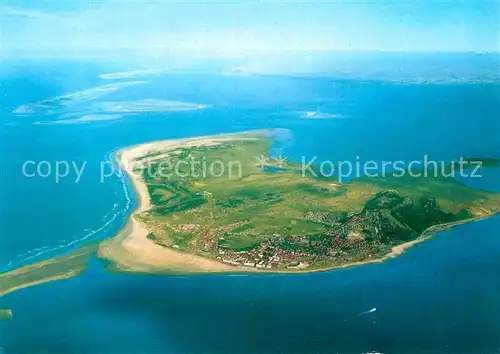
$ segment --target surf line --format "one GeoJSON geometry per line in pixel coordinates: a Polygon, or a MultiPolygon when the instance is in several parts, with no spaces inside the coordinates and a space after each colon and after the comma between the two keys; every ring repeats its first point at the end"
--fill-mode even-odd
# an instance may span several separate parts
{"type": "MultiPolygon", "coordinates": [[[[122,209],[118,210],[119,204],[114,202],[113,207],[100,219],[102,223],[98,228],[94,229],[87,228],[81,233],[76,236],[70,237],[65,240],[60,240],[56,246],[45,246],[33,249],[20,253],[12,259],[5,265],[0,266],[0,272],[6,272],[27,264],[28,260],[30,262],[41,260],[45,257],[58,255],[61,251],[65,252],[81,245],[94,235],[99,234],[109,227],[120,215],[126,216],[131,207],[132,199],[129,193],[128,187],[124,173],[121,173],[117,176],[123,190],[125,198],[125,205],[122,209]]],[[[116,155],[121,148],[115,148],[104,154],[104,161],[120,171],[120,166],[116,163],[116,155]]]]}

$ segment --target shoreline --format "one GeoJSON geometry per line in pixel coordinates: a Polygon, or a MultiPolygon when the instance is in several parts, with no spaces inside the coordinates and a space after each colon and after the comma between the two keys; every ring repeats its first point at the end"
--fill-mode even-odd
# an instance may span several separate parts
{"type": "MultiPolygon", "coordinates": [[[[382,262],[401,255],[414,246],[428,240],[435,234],[459,225],[483,219],[485,217],[469,219],[451,223],[432,226],[423,231],[422,235],[416,239],[393,247],[389,253],[379,258],[371,259],[323,268],[299,269],[300,268],[270,269],[231,265],[209,258],[179,251],[157,244],[148,238],[149,231],[136,219],[137,215],[150,209],[151,205],[147,186],[140,175],[132,170],[131,165],[135,159],[159,152],[163,153],[184,146],[215,145],[227,140],[242,139],[242,137],[232,134],[223,134],[212,136],[171,140],[163,140],[121,148],[114,156],[120,168],[129,178],[138,204],[129,217],[126,224],[115,236],[102,242],[99,246],[97,253],[97,258],[109,262],[109,269],[120,272],[131,272],[161,274],[177,273],[188,274],[213,273],[243,273],[266,274],[298,274],[329,271],[382,262]]],[[[152,159],[157,158],[161,155],[153,155],[152,159]]]]}
{"type": "Polygon", "coordinates": [[[102,242],[97,252],[97,257],[108,262],[111,268],[118,271],[133,272],[160,273],[171,272],[196,273],[235,272],[247,272],[258,271],[250,268],[230,266],[215,260],[196,255],[180,252],[157,244],[147,238],[149,231],[137,220],[136,216],[150,209],[151,205],[148,190],[140,175],[133,170],[133,162],[137,159],[156,152],[165,152],[185,146],[215,145],[229,140],[242,139],[242,137],[237,137],[230,134],[194,138],[171,140],[165,140],[126,147],[118,151],[114,156],[121,170],[126,173],[132,185],[137,204],[124,227],[113,237],[102,242]]]}
{"type": "Polygon", "coordinates": [[[126,173],[130,182],[126,182],[132,189],[135,196],[136,206],[128,217],[124,226],[113,236],[98,243],[89,243],[69,254],[55,257],[23,266],[0,274],[3,279],[8,280],[9,284],[0,288],[0,298],[9,293],[38,284],[70,278],[78,275],[85,270],[89,259],[93,256],[106,263],[104,267],[109,271],[128,273],[142,273],[163,275],[174,274],[192,275],[211,274],[237,274],[274,275],[278,274],[289,275],[331,271],[378,263],[400,256],[416,245],[429,240],[433,235],[460,225],[490,217],[494,214],[429,227],[416,239],[393,247],[389,253],[381,257],[321,268],[297,268],[265,269],[227,264],[218,260],[175,250],[171,248],[157,244],[147,237],[149,232],[136,216],[150,209],[151,205],[147,186],[143,181],[141,175],[134,171],[132,162],[139,158],[144,161],[162,158],[167,151],[189,146],[212,145],[234,140],[250,139],[254,136],[273,132],[268,130],[260,130],[243,133],[235,133],[189,138],[162,140],[125,147],[116,150],[110,157],[116,161],[121,173],[126,173]]]}

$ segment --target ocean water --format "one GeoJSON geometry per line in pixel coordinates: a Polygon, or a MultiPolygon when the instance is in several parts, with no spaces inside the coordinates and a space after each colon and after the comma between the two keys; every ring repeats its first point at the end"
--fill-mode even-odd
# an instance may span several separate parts
{"type": "MultiPolygon", "coordinates": [[[[148,141],[267,128],[286,128],[290,132],[280,136],[272,151],[299,161],[302,156],[334,160],[421,160],[424,154],[435,160],[450,160],[462,156],[500,156],[499,84],[456,84],[420,85],[310,77],[262,76],[240,77],[199,74],[160,74],[130,79],[109,80],[98,77],[111,69],[85,64],[68,67],[60,63],[27,63],[2,70],[0,133],[2,180],[0,187],[0,269],[5,270],[75,249],[86,242],[112,236],[123,224],[135,204],[125,179],[115,176],[100,180],[101,167],[116,148],[148,141]],[[21,166],[27,161],[69,161],[86,168],[77,184],[73,172],[58,182],[52,177],[24,177],[21,166]],[[197,110],[150,109],[146,103],[153,99],[171,105],[172,101],[209,106],[197,110]],[[138,103],[143,110],[133,111],[138,103]]],[[[6,353],[123,353],[150,352],[249,353],[255,352],[396,353],[496,353],[500,346],[500,308],[498,272],[500,268],[499,217],[455,228],[391,261],[351,269],[304,275],[167,277],[106,274],[97,261],[80,277],[21,290],[1,299],[2,305],[13,309],[15,321],[0,324],[0,345],[6,353]],[[375,312],[359,315],[375,307],[375,312]]],[[[500,190],[498,170],[489,170],[481,180],[462,180],[475,188],[500,190]]]]}

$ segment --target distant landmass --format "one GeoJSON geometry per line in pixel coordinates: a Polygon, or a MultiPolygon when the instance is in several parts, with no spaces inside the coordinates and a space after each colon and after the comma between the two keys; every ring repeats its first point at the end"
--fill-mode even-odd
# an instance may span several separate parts
{"type": "Polygon", "coordinates": [[[255,75],[288,75],[309,77],[313,76],[343,79],[370,80],[409,83],[497,83],[500,79],[500,54],[485,52],[411,52],[381,51],[377,52],[363,51],[348,52],[338,51],[328,51],[324,52],[296,52],[284,53],[262,57],[251,57],[236,64],[223,72],[228,75],[242,76],[255,75]]]}

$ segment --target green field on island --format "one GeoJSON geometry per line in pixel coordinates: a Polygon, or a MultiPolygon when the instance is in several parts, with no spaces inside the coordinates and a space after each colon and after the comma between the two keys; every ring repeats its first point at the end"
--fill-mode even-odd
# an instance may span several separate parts
{"type": "Polygon", "coordinates": [[[327,267],[379,258],[389,253],[393,247],[419,238],[427,228],[438,225],[448,225],[489,215],[500,210],[500,194],[470,188],[449,177],[435,177],[432,173],[426,177],[397,177],[390,174],[383,177],[360,178],[347,183],[340,183],[333,178],[315,177],[310,174],[304,175],[301,165],[269,158],[270,139],[262,136],[242,135],[232,140],[228,140],[216,145],[185,147],[141,157],[148,167],[142,170],[153,208],[139,216],[151,232],[148,237],[160,245],[221,260],[226,263],[263,268],[302,268],[327,267]]]}

